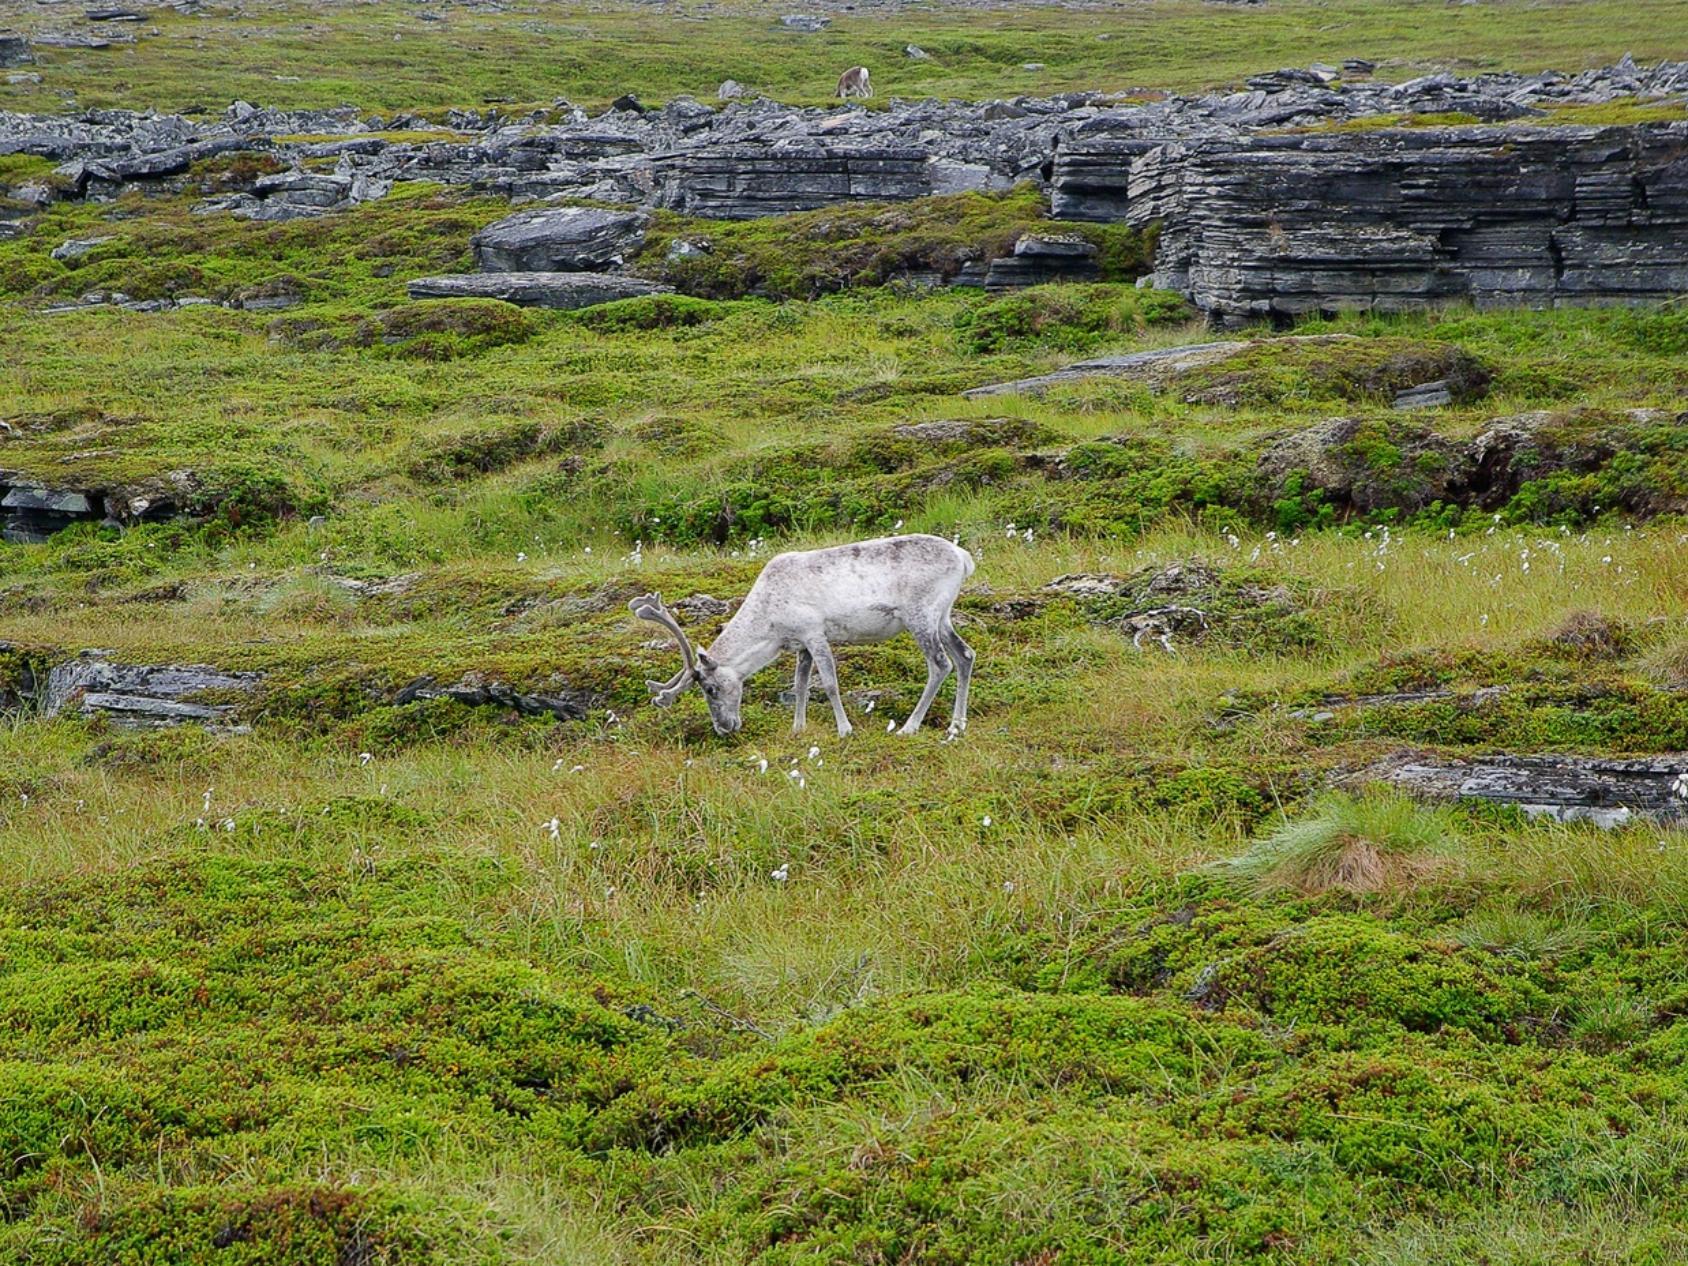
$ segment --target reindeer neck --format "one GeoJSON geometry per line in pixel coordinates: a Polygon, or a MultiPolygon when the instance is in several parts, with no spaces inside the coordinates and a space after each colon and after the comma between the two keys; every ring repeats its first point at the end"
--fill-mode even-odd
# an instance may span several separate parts
{"type": "Polygon", "coordinates": [[[712,659],[733,669],[744,678],[776,660],[784,648],[779,637],[768,629],[767,624],[752,613],[747,619],[747,607],[742,607],[726,625],[707,652],[712,659]]]}

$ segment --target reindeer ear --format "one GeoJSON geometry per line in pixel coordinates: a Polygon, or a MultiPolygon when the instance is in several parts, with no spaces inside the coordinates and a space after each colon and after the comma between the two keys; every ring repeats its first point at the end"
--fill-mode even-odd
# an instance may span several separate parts
{"type": "Polygon", "coordinates": [[[695,652],[699,669],[712,672],[717,668],[717,664],[708,653],[700,649],[695,652]]]}

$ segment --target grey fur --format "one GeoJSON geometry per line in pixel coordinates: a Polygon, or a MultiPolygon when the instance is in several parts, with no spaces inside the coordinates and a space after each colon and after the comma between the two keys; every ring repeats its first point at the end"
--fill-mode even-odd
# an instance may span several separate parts
{"type": "Polygon", "coordinates": [[[708,650],[695,650],[657,594],[642,595],[628,604],[635,615],[666,627],[678,640],[687,664],[669,682],[648,682],[657,706],[668,706],[695,680],[703,690],[717,734],[728,734],[740,729],[743,681],[788,650],[797,652],[794,733],[803,730],[810,674],[818,673],[832,707],[840,737],[852,732],[839,691],[832,645],[880,642],[907,630],[928,660],[928,679],[921,700],[900,730],[904,735],[916,732],[952,667],[959,676],[950,731],[963,732],[975,654],[954,630],[951,614],[954,601],[976,565],[970,554],[953,543],[931,535],[906,535],[823,549],[780,554],[767,563],[740,607],[708,650]]]}

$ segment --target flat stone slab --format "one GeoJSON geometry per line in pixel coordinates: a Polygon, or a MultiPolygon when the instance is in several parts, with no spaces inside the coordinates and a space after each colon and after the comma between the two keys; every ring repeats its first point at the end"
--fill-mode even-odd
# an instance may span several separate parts
{"type": "Polygon", "coordinates": [[[190,722],[215,725],[231,712],[229,705],[201,703],[191,697],[209,691],[251,691],[263,680],[260,673],[227,671],[205,665],[134,665],[113,663],[90,653],[50,670],[39,702],[42,714],[49,717],[73,711],[82,715],[105,714],[115,725],[131,728],[148,728],[190,722]]]}
{"type": "Polygon", "coordinates": [[[607,265],[619,264],[632,255],[644,241],[649,215],[636,211],[615,211],[597,208],[549,206],[524,210],[488,226],[469,239],[478,267],[484,272],[599,271],[607,265]]]}
{"type": "Polygon", "coordinates": [[[590,272],[535,272],[527,273],[491,273],[448,275],[417,279],[409,283],[408,292],[412,299],[495,299],[520,305],[566,310],[578,309],[634,297],[673,293],[672,287],[625,275],[590,272]]]}
{"type": "Polygon", "coordinates": [[[39,486],[21,485],[12,488],[0,501],[0,508],[15,510],[36,510],[71,516],[87,516],[94,512],[94,506],[83,492],[72,490],[57,490],[39,486]]]}
{"type": "Polygon", "coordinates": [[[1175,372],[1223,360],[1253,345],[1250,340],[1223,340],[1091,359],[1073,364],[1049,374],[974,388],[961,393],[966,399],[1013,394],[1039,394],[1051,387],[1094,377],[1116,376],[1125,377],[1150,369],[1175,372]]]}
{"type": "Polygon", "coordinates": [[[1589,821],[1605,827],[1618,826],[1639,818],[1665,823],[1688,821],[1688,752],[1635,759],[1549,755],[1499,755],[1447,760],[1406,752],[1364,770],[1355,780],[1387,782],[1412,795],[1438,801],[1478,800],[1517,805],[1527,814],[1565,821],[1589,821]]]}

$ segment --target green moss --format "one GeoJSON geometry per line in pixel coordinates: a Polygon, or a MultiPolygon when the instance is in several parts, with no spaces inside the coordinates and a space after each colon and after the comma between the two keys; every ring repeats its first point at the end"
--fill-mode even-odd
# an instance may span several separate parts
{"type": "MultiPolygon", "coordinates": [[[[877,285],[910,277],[952,279],[966,263],[981,263],[1008,254],[1023,233],[1048,229],[1046,201],[1034,187],[1025,185],[1006,195],[957,194],[877,206],[848,206],[749,221],[701,221],[660,214],[636,263],[640,271],[693,295],[722,300],[754,295],[775,298],[808,298],[852,287],[877,285]],[[682,241],[696,248],[686,255],[672,252],[682,241]]],[[[1123,226],[1061,224],[1062,232],[1076,232],[1096,244],[1105,279],[1126,281],[1147,271],[1153,241],[1123,226]]]]}
{"type": "Polygon", "coordinates": [[[1167,292],[1065,285],[1034,287],[963,311],[957,318],[957,337],[965,352],[987,354],[1026,346],[1043,346],[1079,355],[1126,334],[1140,333],[1156,325],[1189,321],[1194,313],[1182,299],[1167,292]]]}
{"type": "Polygon", "coordinates": [[[589,451],[604,442],[602,428],[588,422],[548,425],[532,418],[482,424],[467,430],[429,437],[416,443],[407,470],[413,478],[427,483],[465,478],[500,470],[518,461],[545,455],[589,451]]]}
{"type": "Polygon", "coordinates": [[[1491,373],[1479,359],[1455,344],[1387,337],[1362,339],[1313,337],[1308,339],[1259,342],[1248,351],[1212,366],[1194,368],[1178,375],[1176,388],[1187,402],[1249,407],[1315,400],[1332,400],[1353,403],[1388,403],[1399,391],[1428,382],[1445,380],[1456,402],[1480,399],[1488,389],[1491,373]]]}

